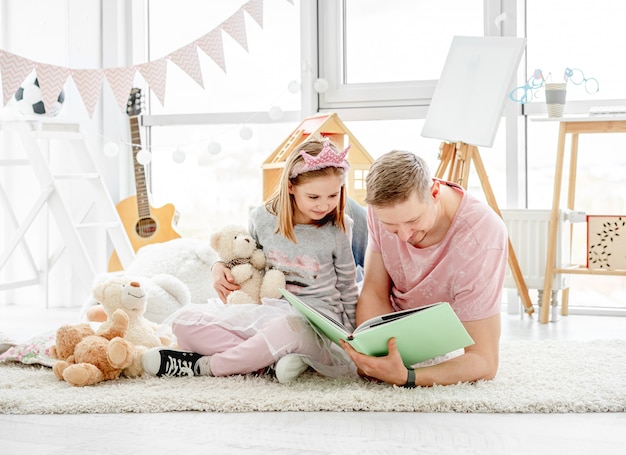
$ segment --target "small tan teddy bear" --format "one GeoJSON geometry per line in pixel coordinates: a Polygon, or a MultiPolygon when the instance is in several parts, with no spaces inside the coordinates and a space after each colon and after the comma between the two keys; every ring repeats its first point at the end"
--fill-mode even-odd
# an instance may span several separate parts
{"type": "Polygon", "coordinates": [[[217,253],[221,261],[231,270],[235,283],[240,285],[241,289],[234,291],[227,296],[227,303],[240,304],[252,303],[256,304],[261,303],[261,298],[282,298],[279,289],[285,287],[285,278],[283,273],[277,270],[266,270],[266,257],[262,250],[258,248],[256,242],[245,228],[235,225],[230,225],[216,232],[211,237],[210,242],[212,247],[217,253]]]}
{"type": "Polygon", "coordinates": [[[137,377],[144,373],[141,363],[141,356],[147,349],[170,344],[169,340],[160,338],[156,333],[157,325],[144,317],[147,302],[146,293],[139,282],[130,277],[122,276],[115,276],[94,285],[92,293],[94,298],[101,304],[107,316],[107,320],[97,329],[96,334],[106,333],[115,323],[113,316],[119,309],[128,316],[128,329],[125,336],[126,340],[134,345],[137,352],[136,358],[132,365],[125,366],[123,373],[127,377],[137,377]]]}
{"type": "Polygon", "coordinates": [[[51,357],[56,358],[57,362],[53,366],[53,371],[56,377],[75,386],[86,386],[96,384],[103,381],[117,379],[125,368],[131,366],[137,357],[135,346],[124,338],[128,328],[129,318],[121,309],[113,314],[111,323],[106,331],[102,331],[97,336],[88,323],[72,325],[64,325],[57,330],[55,344],[50,351],[51,357]]]}

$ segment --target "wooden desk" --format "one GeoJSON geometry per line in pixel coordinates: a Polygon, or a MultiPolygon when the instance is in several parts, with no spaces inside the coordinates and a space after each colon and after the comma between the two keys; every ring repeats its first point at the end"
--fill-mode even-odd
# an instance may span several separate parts
{"type": "MultiPolygon", "coordinates": [[[[552,209],[549,225],[548,250],[546,261],[545,278],[541,304],[540,323],[547,323],[549,319],[552,286],[552,282],[555,274],[585,274],[605,276],[613,275],[626,276],[626,270],[588,269],[585,265],[569,268],[559,268],[555,267],[556,257],[558,220],[562,183],[566,135],[571,133],[571,151],[568,190],[567,209],[574,209],[579,134],[602,133],[626,133],[626,116],[580,116],[578,117],[546,118],[536,118],[532,121],[556,121],[560,122],[557,150],[552,209]]],[[[568,315],[568,306],[569,288],[563,290],[561,314],[568,315]]]]}

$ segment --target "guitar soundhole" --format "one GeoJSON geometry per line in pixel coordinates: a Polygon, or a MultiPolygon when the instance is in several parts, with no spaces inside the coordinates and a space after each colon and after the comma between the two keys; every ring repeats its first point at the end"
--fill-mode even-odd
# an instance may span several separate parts
{"type": "Polygon", "coordinates": [[[143,218],[139,220],[136,226],[136,232],[139,236],[144,238],[151,237],[156,232],[157,228],[157,224],[154,219],[150,218],[143,218]]]}

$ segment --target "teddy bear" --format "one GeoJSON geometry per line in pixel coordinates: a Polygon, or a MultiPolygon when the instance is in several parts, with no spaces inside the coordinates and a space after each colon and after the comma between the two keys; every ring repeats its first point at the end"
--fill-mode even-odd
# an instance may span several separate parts
{"type": "MultiPolygon", "coordinates": [[[[209,298],[217,297],[211,278],[211,267],[218,257],[207,241],[191,238],[178,238],[169,241],[145,245],[139,249],[133,261],[122,272],[104,273],[94,279],[94,284],[107,279],[112,276],[127,276],[132,277],[141,283],[147,295],[147,306],[145,317],[152,322],[160,323],[171,314],[188,303],[205,303],[209,298]]],[[[107,318],[94,297],[90,296],[83,305],[82,312],[88,321],[101,322],[107,318]]]]}
{"type": "Polygon", "coordinates": [[[108,329],[101,331],[98,336],[88,323],[64,325],[57,330],[55,343],[50,350],[51,357],[57,359],[53,367],[53,371],[56,377],[75,386],[86,386],[109,380],[117,379],[125,368],[129,367],[137,360],[137,352],[135,346],[123,337],[128,333],[129,317],[123,310],[117,310],[112,316],[108,329]]]}
{"type": "Polygon", "coordinates": [[[217,297],[211,278],[211,267],[218,258],[208,241],[194,238],[178,238],[164,242],[146,245],[139,249],[135,257],[128,267],[124,269],[124,274],[130,276],[143,276],[151,278],[159,274],[167,274],[177,278],[186,285],[190,293],[191,303],[206,303],[209,298],[217,297]]]}
{"type": "Polygon", "coordinates": [[[266,269],[266,257],[262,250],[258,248],[256,242],[245,228],[235,225],[229,225],[212,234],[210,242],[220,259],[231,271],[235,283],[240,285],[240,289],[232,292],[227,297],[227,303],[232,304],[260,303],[262,298],[266,297],[273,298],[282,298],[279,288],[285,288],[285,277],[283,273],[274,269],[266,269]]]}
{"type": "Polygon", "coordinates": [[[107,316],[107,320],[103,322],[96,331],[97,336],[107,332],[117,323],[113,316],[121,309],[128,317],[127,331],[124,338],[135,347],[137,354],[134,362],[130,365],[125,366],[123,373],[129,377],[137,377],[144,373],[141,364],[141,355],[149,348],[169,345],[169,340],[158,336],[157,331],[158,325],[148,320],[143,316],[146,310],[147,296],[140,282],[136,281],[129,277],[121,276],[114,276],[95,285],[93,291],[93,296],[101,305],[107,316]]]}
{"type": "MultiPolygon", "coordinates": [[[[93,288],[97,287],[99,283],[105,282],[113,277],[124,277],[140,283],[146,295],[146,309],[144,317],[150,321],[156,323],[160,323],[173,313],[184,306],[191,302],[190,292],[187,286],[179,279],[171,275],[163,273],[155,275],[151,278],[143,276],[128,276],[124,274],[114,274],[104,273],[99,275],[94,279],[93,288]]],[[[85,313],[87,321],[96,322],[103,322],[107,320],[107,315],[100,303],[96,300],[92,294],[89,299],[83,306],[83,312],[85,313]]]]}

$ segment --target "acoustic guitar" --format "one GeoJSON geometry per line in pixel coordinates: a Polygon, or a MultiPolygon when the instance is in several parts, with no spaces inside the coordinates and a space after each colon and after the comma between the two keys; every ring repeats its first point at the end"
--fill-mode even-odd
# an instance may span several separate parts
{"type": "MultiPolygon", "coordinates": [[[[178,215],[173,204],[166,204],[159,208],[155,208],[150,205],[144,166],[137,161],[137,155],[142,149],[138,118],[141,112],[141,88],[132,88],[129,98],[126,111],[129,116],[132,143],[136,196],[129,197],[119,202],[116,207],[125,230],[135,251],[148,244],[159,243],[181,237],[174,227],[178,219],[178,215]]],[[[108,267],[109,272],[124,270],[116,252],[113,252],[108,267]]]]}

